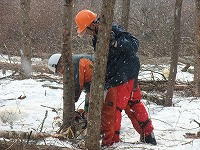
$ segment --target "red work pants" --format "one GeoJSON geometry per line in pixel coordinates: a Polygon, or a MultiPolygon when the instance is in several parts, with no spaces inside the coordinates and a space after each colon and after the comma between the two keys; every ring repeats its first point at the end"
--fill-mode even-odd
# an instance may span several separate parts
{"type": "Polygon", "coordinates": [[[130,119],[132,123],[133,126],[140,135],[144,135],[147,136],[152,132],[153,128],[152,123],[150,120],[148,122],[148,114],[143,103],[140,101],[141,97],[141,95],[139,87],[138,87],[135,89],[133,89],[134,85],[134,80],[131,80],[127,82],[116,87],[116,94],[117,94],[116,98],[116,102],[115,121],[115,134],[113,138],[113,140],[115,143],[119,142],[120,136],[119,138],[121,124],[122,118],[121,111],[124,110],[130,119]],[[134,105],[130,105],[129,107],[129,104],[131,104],[134,103],[134,105]]]}
{"type": "Polygon", "coordinates": [[[116,102],[116,88],[114,87],[108,89],[108,93],[107,93],[105,101],[104,100],[102,108],[101,123],[101,134],[103,134],[102,145],[105,146],[109,146],[113,144],[114,143],[113,138],[115,131],[115,118],[116,102]]]}

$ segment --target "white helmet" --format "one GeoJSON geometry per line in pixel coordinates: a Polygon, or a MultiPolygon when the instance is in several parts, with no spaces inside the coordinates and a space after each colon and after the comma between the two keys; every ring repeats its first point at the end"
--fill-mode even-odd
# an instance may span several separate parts
{"type": "Polygon", "coordinates": [[[61,54],[54,54],[49,58],[48,63],[48,68],[55,73],[56,71],[56,65],[57,65],[59,60],[61,56],[61,54]]]}

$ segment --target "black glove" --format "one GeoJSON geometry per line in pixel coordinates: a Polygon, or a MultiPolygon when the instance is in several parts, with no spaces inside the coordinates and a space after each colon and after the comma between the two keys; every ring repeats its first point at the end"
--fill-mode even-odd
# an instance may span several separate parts
{"type": "Polygon", "coordinates": [[[87,127],[87,113],[82,109],[77,109],[79,110],[75,111],[75,122],[79,124],[84,124],[80,126],[82,126],[82,129],[86,129],[87,127]]]}

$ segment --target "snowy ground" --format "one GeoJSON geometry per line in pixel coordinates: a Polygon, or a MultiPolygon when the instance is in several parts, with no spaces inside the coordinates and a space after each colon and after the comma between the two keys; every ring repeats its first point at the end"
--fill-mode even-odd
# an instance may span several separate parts
{"type": "MultiPolygon", "coordinates": [[[[41,129],[41,124],[45,116],[46,111],[48,111],[47,117],[44,123],[42,130],[43,132],[52,133],[58,130],[58,126],[59,121],[58,116],[62,117],[62,89],[52,89],[43,85],[51,85],[61,87],[62,85],[48,81],[43,81],[30,79],[26,80],[12,80],[8,78],[0,79],[0,130],[29,131],[35,131],[39,132],[41,129]],[[44,106],[55,108],[57,112],[53,110],[44,106]],[[21,99],[18,99],[20,96],[25,98],[21,99]]],[[[139,150],[143,149],[160,150],[200,150],[200,139],[187,139],[183,136],[186,133],[196,133],[200,131],[200,127],[192,120],[194,119],[200,122],[200,98],[174,96],[173,100],[174,104],[174,107],[165,107],[157,105],[154,103],[150,103],[143,99],[144,104],[145,103],[153,123],[155,129],[154,131],[158,145],[154,146],[146,144],[132,144],[140,139],[137,132],[133,129],[130,121],[125,114],[123,116],[121,132],[121,136],[122,142],[114,144],[112,148],[108,148],[106,149],[127,150],[139,150]]],[[[70,143],[62,142],[57,139],[48,138],[44,141],[48,144],[52,144],[60,146],[64,146],[73,147],[70,143]]],[[[180,67],[178,71],[177,79],[184,81],[191,81],[193,77],[193,74],[180,72],[180,67]]],[[[80,99],[76,104],[76,108],[83,108],[84,94],[83,92],[80,99]]],[[[12,73],[10,71],[4,74],[0,71],[0,78],[4,77],[12,73]]],[[[148,78],[142,71],[140,74],[140,78],[148,78]]],[[[44,142],[40,142],[39,144],[44,144],[44,142]]]]}

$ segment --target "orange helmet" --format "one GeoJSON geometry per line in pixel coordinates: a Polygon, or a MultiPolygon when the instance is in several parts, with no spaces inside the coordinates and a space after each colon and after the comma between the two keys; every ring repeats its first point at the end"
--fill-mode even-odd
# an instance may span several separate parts
{"type": "Polygon", "coordinates": [[[76,19],[75,20],[78,27],[77,33],[80,33],[85,30],[87,26],[88,26],[96,19],[97,15],[91,11],[89,10],[84,10],[80,11],[76,16],[76,19]]]}

